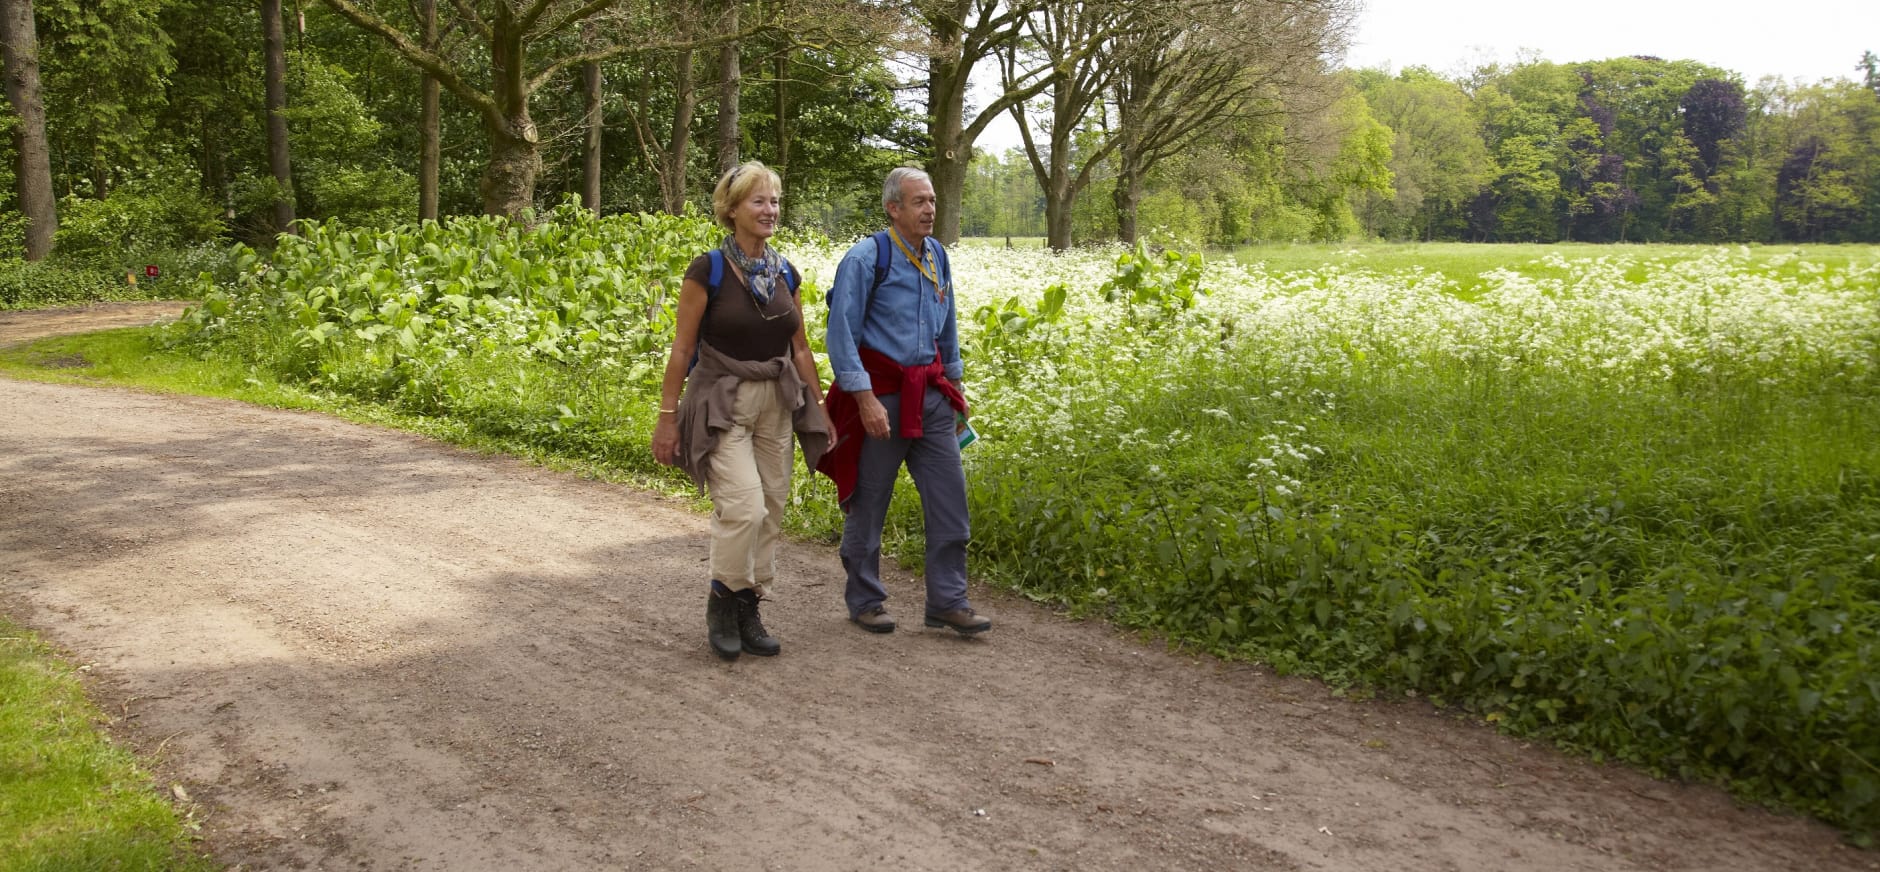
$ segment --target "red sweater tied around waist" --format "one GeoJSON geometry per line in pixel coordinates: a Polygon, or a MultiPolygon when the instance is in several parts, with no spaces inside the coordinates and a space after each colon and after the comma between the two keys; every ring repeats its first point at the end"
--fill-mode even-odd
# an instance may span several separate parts
{"type": "MultiPolygon", "coordinates": [[[[932,362],[914,366],[904,366],[875,350],[863,347],[860,351],[861,361],[870,378],[874,395],[899,394],[901,399],[897,435],[916,440],[924,435],[923,420],[924,395],[929,386],[936,387],[958,413],[967,409],[964,396],[954,384],[946,379],[944,366],[937,351],[932,362]]],[[[839,503],[846,512],[857,481],[860,453],[866,434],[860,419],[859,406],[851,394],[831,383],[824,405],[834,429],[835,440],[815,468],[836,483],[839,503]]]]}

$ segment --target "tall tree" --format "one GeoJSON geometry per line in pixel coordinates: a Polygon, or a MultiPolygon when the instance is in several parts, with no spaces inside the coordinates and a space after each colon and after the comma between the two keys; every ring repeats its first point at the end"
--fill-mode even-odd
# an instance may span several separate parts
{"type": "Polygon", "coordinates": [[[1033,11],[1048,4],[1040,0],[918,0],[912,5],[926,33],[927,93],[926,169],[932,178],[937,198],[934,236],[947,244],[959,239],[961,198],[974,144],[992,122],[1011,107],[1032,98],[1051,82],[1055,71],[1044,63],[1006,72],[1002,92],[968,119],[966,109],[971,73],[975,66],[1018,38],[1027,18],[1033,11]]]}
{"type": "Polygon", "coordinates": [[[152,148],[152,129],[166,102],[168,74],[176,67],[170,36],[162,29],[159,14],[162,4],[145,0],[34,0],[41,54],[43,95],[48,106],[55,107],[48,117],[48,135],[59,164],[72,174],[68,181],[84,180],[85,186],[66,189],[104,198],[124,175],[151,169],[162,149],[152,148]]]}
{"type": "MultiPolygon", "coordinates": [[[[757,26],[729,31],[702,26],[702,0],[680,3],[634,2],[630,0],[451,0],[459,17],[476,41],[476,55],[485,69],[430,50],[374,8],[374,0],[322,0],[354,25],[381,38],[408,62],[437,77],[442,86],[478,113],[485,131],[489,156],[478,186],[486,213],[514,216],[533,204],[536,180],[542,169],[542,136],[531,113],[531,98],[546,84],[589,61],[602,61],[628,54],[673,58],[670,63],[687,67],[677,78],[690,83],[693,54],[754,36],[757,26]],[[577,37],[577,26],[590,19],[605,24],[596,31],[607,43],[584,48],[577,37]]],[[[873,7],[830,0],[790,0],[779,3],[761,27],[812,41],[873,38],[874,29],[857,25],[880,15],[873,7]]],[[[685,151],[666,141],[661,148],[670,158],[685,151]]],[[[683,197],[683,174],[666,182],[683,197]]],[[[683,114],[683,133],[689,137],[690,112],[683,114]]],[[[670,130],[676,140],[681,127],[670,130]]]]}
{"type": "Polygon", "coordinates": [[[1107,92],[1117,68],[1104,48],[1114,48],[1120,35],[1141,24],[1123,3],[1106,0],[1088,0],[1078,3],[1050,3],[1025,16],[1025,42],[1010,42],[999,49],[1002,81],[1008,93],[1022,89],[1024,77],[1043,67],[1055,71],[1045,82],[1048,98],[1035,107],[1019,101],[1008,108],[1019,129],[1024,150],[1045,193],[1047,242],[1053,250],[1066,250],[1072,245],[1072,213],[1076,198],[1090,182],[1094,169],[1115,148],[1116,140],[1103,136],[1100,128],[1086,128],[1107,92]],[[1034,136],[1034,125],[1047,137],[1042,143],[1034,136]],[[1079,143],[1079,134],[1088,130],[1093,134],[1079,143]]]}
{"type": "MultiPolygon", "coordinates": [[[[740,93],[742,85],[741,54],[742,44],[738,41],[729,41],[720,46],[717,68],[718,102],[716,132],[717,165],[720,174],[740,164],[742,137],[740,122],[740,93]]],[[[720,31],[734,33],[739,31],[742,0],[727,0],[720,22],[720,31]]]]}
{"type": "Polygon", "coordinates": [[[286,111],[286,52],[281,0],[262,0],[261,22],[263,27],[265,48],[265,90],[267,149],[270,172],[277,188],[273,205],[273,219],[276,231],[292,233],[295,214],[286,111]]]}
{"type": "MultiPolygon", "coordinates": [[[[583,118],[585,131],[582,168],[582,202],[584,207],[598,214],[601,205],[603,138],[605,124],[603,111],[604,97],[602,63],[598,60],[589,60],[582,65],[583,118]]],[[[584,22],[584,30],[589,30],[588,39],[592,42],[592,22],[584,22]]]]}
{"type": "Polygon", "coordinates": [[[1742,86],[1734,81],[1714,78],[1704,78],[1693,83],[1680,100],[1679,108],[1682,115],[1684,136],[1696,149],[1706,176],[1718,168],[1723,144],[1742,133],[1747,119],[1747,107],[1742,86]]]}
{"type": "Polygon", "coordinates": [[[1454,231],[1462,209],[1493,176],[1490,157],[1460,84],[1444,80],[1426,68],[1412,67],[1392,78],[1371,70],[1359,74],[1360,87],[1376,118],[1393,132],[1391,168],[1394,190],[1368,204],[1364,214],[1368,230],[1379,235],[1432,239],[1445,224],[1454,231]]]}
{"type": "Polygon", "coordinates": [[[698,22],[693,19],[690,8],[674,7],[666,11],[673,18],[669,23],[682,45],[658,56],[671,58],[669,62],[650,66],[638,79],[636,99],[628,106],[641,158],[652,170],[658,181],[661,210],[674,214],[681,212],[687,199],[690,143],[698,99],[694,63],[697,51],[687,39],[698,22]],[[656,86],[665,91],[671,101],[669,106],[663,106],[653,98],[656,86]]]}
{"type": "MultiPolygon", "coordinates": [[[[250,204],[236,202],[266,174],[264,149],[255,147],[265,139],[265,110],[253,94],[252,83],[263,78],[262,50],[254,35],[260,30],[260,5],[249,0],[172,0],[161,9],[161,30],[173,36],[176,67],[168,77],[167,103],[157,117],[157,139],[172,146],[177,157],[195,163],[201,189],[210,200],[224,207],[224,218],[233,219],[250,204]]],[[[271,200],[257,207],[271,214],[271,200]]],[[[257,223],[272,223],[271,217],[258,217],[257,223]]]]}
{"type": "MultiPolygon", "coordinates": [[[[419,217],[421,221],[439,219],[439,177],[441,158],[440,137],[441,115],[441,90],[439,80],[429,71],[421,73],[420,94],[419,146],[418,180],[419,184],[419,217]]],[[[424,50],[435,54],[440,52],[442,40],[438,19],[437,0],[418,0],[417,17],[420,45],[424,50]]]]}
{"type": "Polygon", "coordinates": [[[564,70],[624,53],[633,47],[622,42],[586,51],[568,37],[570,29],[620,4],[620,0],[567,0],[452,0],[459,17],[476,38],[484,70],[478,72],[427,46],[372,8],[372,0],[325,0],[326,4],[356,26],[385,40],[396,52],[476,111],[486,134],[489,157],[478,188],[488,214],[514,216],[533,204],[535,181],[541,170],[540,134],[530,113],[530,99],[534,92],[564,70]],[[532,64],[529,52],[537,47],[551,50],[551,59],[532,64]]]}
{"type": "Polygon", "coordinates": [[[1340,48],[1355,12],[1349,0],[1208,0],[1150,0],[1132,5],[1135,24],[1117,37],[1114,129],[1117,180],[1113,196],[1121,242],[1134,243],[1143,183],[1155,166],[1231,121],[1322,109],[1302,85],[1320,78],[1326,58],[1340,48]]]}
{"type": "Polygon", "coordinates": [[[28,220],[25,239],[25,255],[27,260],[41,260],[50,253],[57,226],[56,202],[53,192],[45,110],[40,89],[39,53],[32,0],[0,0],[0,47],[3,51],[6,96],[18,118],[14,131],[18,160],[16,180],[21,208],[28,220]]]}

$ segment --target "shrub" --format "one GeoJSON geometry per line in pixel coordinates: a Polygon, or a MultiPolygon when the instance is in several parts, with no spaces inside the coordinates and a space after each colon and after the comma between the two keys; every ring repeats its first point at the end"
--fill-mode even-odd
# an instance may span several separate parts
{"type": "Polygon", "coordinates": [[[77,261],[116,261],[123,252],[179,249],[211,242],[225,231],[217,208],[192,184],[177,174],[161,174],[125,183],[100,200],[67,196],[59,205],[60,223],[53,248],[61,258],[77,261]]]}
{"type": "Polygon", "coordinates": [[[33,308],[72,302],[112,300],[133,298],[136,293],[120,276],[94,268],[51,262],[31,262],[9,259],[0,262],[0,309],[33,308]]]}

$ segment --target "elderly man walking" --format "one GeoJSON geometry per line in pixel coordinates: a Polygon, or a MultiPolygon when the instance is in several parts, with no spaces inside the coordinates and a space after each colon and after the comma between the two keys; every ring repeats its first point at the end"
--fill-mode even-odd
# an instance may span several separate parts
{"type": "Polygon", "coordinates": [[[950,268],[945,249],[931,237],[936,199],[929,175],[915,168],[896,168],[885,179],[883,201],[891,226],[854,245],[841,260],[828,296],[826,346],[835,377],[826,405],[838,439],[818,468],[835,480],[846,517],[840,553],[847,575],[845,598],[851,620],[869,632],[891,633],[897,625],[884,606],[887,596],[879,575],[882,530],[900,467],[905,464],[920,496],[925,525],[925,625],[971,635],[990,629],[991,620],[975,612],[967,597],[966,550],[970,532],[959,435],[969,410],[960,386],[963,373],[950,268]]]}

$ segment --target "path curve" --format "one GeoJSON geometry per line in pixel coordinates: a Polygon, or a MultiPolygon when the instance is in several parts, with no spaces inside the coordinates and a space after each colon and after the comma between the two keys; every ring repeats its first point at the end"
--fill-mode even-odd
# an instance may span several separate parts
{"type": "Polygon", "coordinates": [[[888,581],[901,632],[866,635],[843,620],[839,560],[827,545],[791,544],[782,551],[780,597],[765,610],[784,655],[718,663],[703,644],[704,520],[675,502],[377,428],[223,401],[0,380],[0,607],[87,663],[90,686],[124,735],[188,793],[215,856],[248,869],[447,870],[733,869],[1064,870],[1876,870],[1880,862],[1813,822],[1737,805],[1716,789],[1666,783],[1569,758],[1410,702],[1351,702],[1260,668],[1170,653],[1097,623],[1072,621],[1011,595],[975,594],[998,627],[980,640],[918,629],[919,587],[903,576],[888,581]]]}

